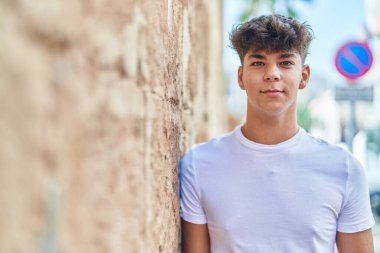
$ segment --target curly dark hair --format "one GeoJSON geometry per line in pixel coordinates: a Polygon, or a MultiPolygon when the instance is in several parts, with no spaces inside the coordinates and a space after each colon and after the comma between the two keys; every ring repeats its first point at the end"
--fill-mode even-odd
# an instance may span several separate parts
{"type": "Polygon", "coordinates": [[[230,35],[230,39],[233,49],[235,49],[239,56],[242,64],[245,56],[249,50],[270,52],[289,51],[294,50],[300,54],[303,63],[304,63],[310,43],[313,38],[311,27],[306,22],[302,23],[290,17],[275,14],[273,15],[263,15],[252,19],[233,28],[230,35]]]}

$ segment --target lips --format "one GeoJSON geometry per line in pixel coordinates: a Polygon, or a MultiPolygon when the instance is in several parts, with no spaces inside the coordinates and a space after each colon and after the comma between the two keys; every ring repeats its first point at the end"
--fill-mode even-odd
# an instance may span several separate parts
{"type": "Polygon", "coordinates": [[[284,91],[276,89],[269,89],[265,90],[259,92],[262,93],[263,93],[271,97],[279,96],[280,94],[284,93],[284,91]]]}

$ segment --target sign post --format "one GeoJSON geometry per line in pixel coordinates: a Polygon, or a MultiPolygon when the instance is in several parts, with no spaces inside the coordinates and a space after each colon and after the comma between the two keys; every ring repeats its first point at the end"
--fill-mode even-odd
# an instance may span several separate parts
{"type": "MultiPolygon", "coordinates": [[[[372,64],[373,60],[372,52],[371,51],[367,44],[358,42],[349,42],[340,47],[335,58],[335,65],[339,73],[341,74],[349,80],[351,85],[357,85],[356,79],[366,74],[369,70],[372,64]]],[[[337,101],[348,100],[350,103],[350,110],[349,117],[347,121],[344,133],[346,143],[351,152],[352,150],[352,145],[356,127],[355,116],[355,101],[361,100],[364,101],[373,101],[373,87],[361,89],[350,87],[346,87],[344,88],[336,88],[335,93],[335,98],[337,101]]]]}

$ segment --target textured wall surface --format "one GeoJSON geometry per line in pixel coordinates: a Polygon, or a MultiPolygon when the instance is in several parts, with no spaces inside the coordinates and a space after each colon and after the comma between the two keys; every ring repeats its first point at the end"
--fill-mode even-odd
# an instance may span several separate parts
{"type": "Polygon", "coordinates": [[[0,253],[21,253],[26,252],[59,253],[178,252],[179,234],[177,162],[181,155],[193,143],[225,130],[224,86],[222,69],[221,0],[215,0],[154,0],[141,1],[123,0],[5,0],[0,2],[0,140],[0,253]]]}

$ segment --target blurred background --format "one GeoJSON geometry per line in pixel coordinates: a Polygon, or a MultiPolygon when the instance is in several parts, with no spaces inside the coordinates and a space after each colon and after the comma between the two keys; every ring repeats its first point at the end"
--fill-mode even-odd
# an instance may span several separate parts
{"type": "MultiPolygon", "coordinates": [[[[368,178],[372,207],[378,223],[380,210],[380,103],[379,99],[380,65],[380,0],[177,0],[138,1],[134,0],[14,0],[0,2],[0,147],[0,253],[122,253],[179,252],[180,236],[178,180],[178,161],[191,146],[232,129],[243,121],[245,106],[244,93],[239,90],[235,79],[240,60],[230,47],[228,37],[232,26],[257,15],[274,12],[293,16],[312,25],[315,36],[306,61],[311,67],[311,79],[308,87],[300,92],[298,117],[300,125],[315,135],[352,151],[365,167],[368,178]],[[342,76],[335,67],[335,57],[339,49],[349,41],[359,42],[371,50],[373,57],[372,67],[363,75],[353,80],[342,76]]],[[[380,252],[379,225],[374,228],[376,252],[380,252]]],[[[369,69],[363,62],[354,61],[361,71],[369,69]]]]}

